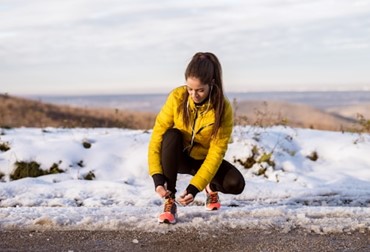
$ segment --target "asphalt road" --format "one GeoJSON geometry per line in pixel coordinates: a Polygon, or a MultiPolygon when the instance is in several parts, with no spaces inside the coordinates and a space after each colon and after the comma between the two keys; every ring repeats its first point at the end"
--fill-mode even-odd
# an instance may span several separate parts
{"type": "Polygon", "coordinates": [[[216,230],[207,232],[195,230],[177,230],[164,233],[129,231],[44,231],[14,230],[0,231],[0,251],[66,251],[70,252],[75,251],[225,251],[229,252],[234,251],[332,251],[370,251],[370,233],[336,234],[325,235],[313,234],[297,230],[288,233],[284,233],[274,230],[269,231],[232,229],[219,231],[216,230]]]}

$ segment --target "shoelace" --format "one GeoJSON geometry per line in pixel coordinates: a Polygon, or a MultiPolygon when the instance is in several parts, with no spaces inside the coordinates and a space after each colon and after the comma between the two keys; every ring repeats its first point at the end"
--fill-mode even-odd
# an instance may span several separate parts
{"type": "Polygon", "coordinates": [[[173,204],[175,204],[175,200],[172,198],[167,198],[165,201],[164,212],[171,212],[171,207],[172,209],[173,204]]]}
{"type": "Polygon", "coordinates": [[[208,202],[211,203],[217,203],[218,201],[218,193],[209,193],[208,196],[208,202]]]}

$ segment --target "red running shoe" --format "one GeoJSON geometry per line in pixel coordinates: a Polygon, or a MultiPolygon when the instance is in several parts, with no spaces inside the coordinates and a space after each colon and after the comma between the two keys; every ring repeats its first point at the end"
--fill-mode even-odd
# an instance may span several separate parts
{"type": "Polygon", "coordinates": [[[177,213],[177,207],[175,201],[175,199],[170,196],[169,196],[165,198],[164,207],[164,212],[159,215],[158,220],[159,223],[174,224],[176,223],[177,213]]]}
{"type": "Polygon", "coordinates": [[[218,210],[221,206],[219,199],[219,197],[217,192],[208,192],[206,191],[207,196],[206,201],[206,205],[205,203],[206,210],[212,211],[213,210],[218,210]]]}

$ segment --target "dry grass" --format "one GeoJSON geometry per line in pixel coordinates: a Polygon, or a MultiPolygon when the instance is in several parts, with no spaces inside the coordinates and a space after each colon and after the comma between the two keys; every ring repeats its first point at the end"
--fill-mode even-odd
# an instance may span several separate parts
{"type": "Polygon", "coordinates": [[[0,95],[0,127],[4,128],[23,127],[63,127],[67,128],[78,127],[112,127],[136,129],[149,129],[153,127],[155,118],[155,113],[139,112],[134,112],[115,109],[89,109],[66,106],[56,105],[41,102],[22,98],[5,95],[0,95]]]}

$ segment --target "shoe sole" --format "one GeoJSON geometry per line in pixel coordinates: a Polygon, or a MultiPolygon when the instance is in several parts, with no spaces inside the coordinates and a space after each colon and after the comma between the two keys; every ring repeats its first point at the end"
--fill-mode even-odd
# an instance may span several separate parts
{"type": "Polygon", "coordinates": [[[176,222],[177,221],[172,221],[172,222],[167,219],[163,220],[159,220],[157,221],[161,224],[175,224],[176,222]]]}
{"type": "Polygon", "coordinates": [[[212,209],[210,208],[206,208],[207,211],[215,211],[220,209],[216,207],[213,208],[212,209]]]}
{"type": "Polygon", "coordinates": [[[174,220],[170,220],[170,219],[170,218],[166,218],[166,216],[167,214],[171,215],[173,215],[169,213],[164,213],[159,217],[158,218],[158,222],[160,223],[171,224],[175,224],[176,222],[176,218],[177,218],[176,214],[175,216],[171,216],[170,215],[171,219],[174,218],[172,219],[174,220]]]}
{"type": "Polygon", "coordinates": [[[221,208],[221,204],[218,204],[218,207],[217,204],[209,204],[211,205],[209,206],[208,206],[205,204],[204,206],[207,211],[215,211],[220,209],[221,208]],[[212,206],[213,205],[213,208],[212,206]]]}

